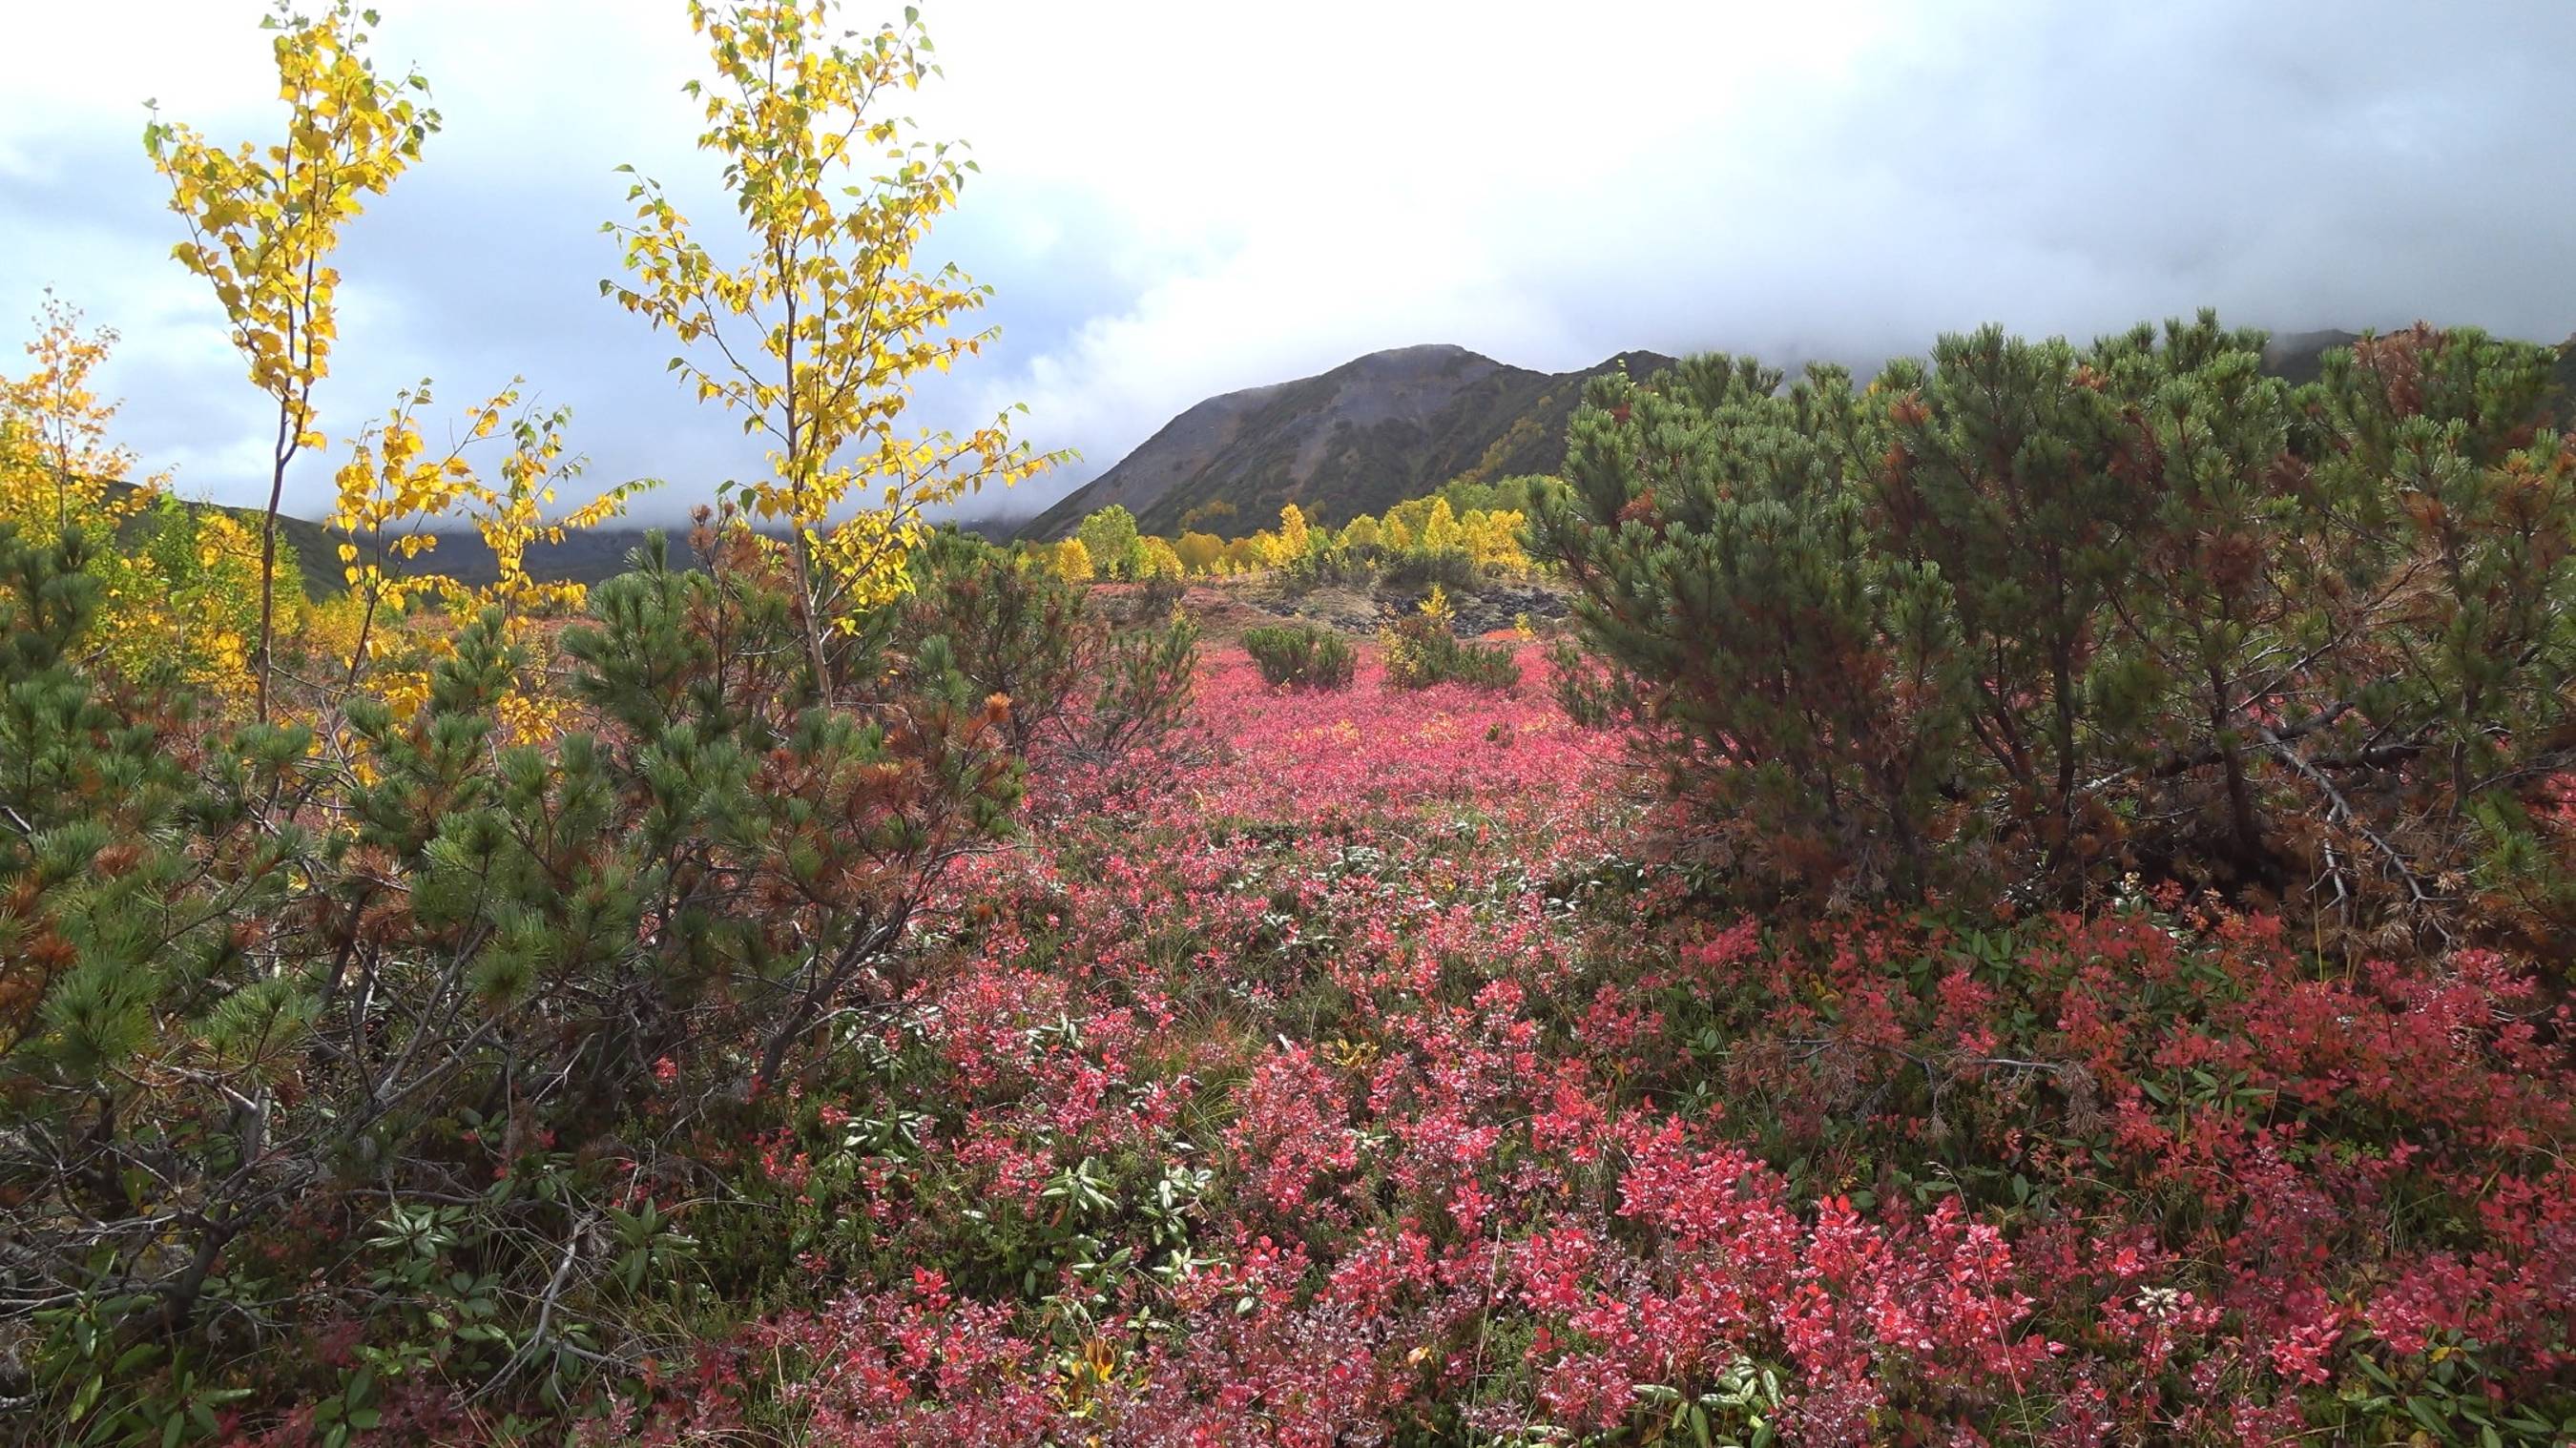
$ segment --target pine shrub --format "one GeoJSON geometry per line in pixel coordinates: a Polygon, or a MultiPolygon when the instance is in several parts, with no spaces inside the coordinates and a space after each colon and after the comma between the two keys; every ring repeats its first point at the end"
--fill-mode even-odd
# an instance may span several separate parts
{"type": "MultiPolygon", "coordinates": [[[[780,1090],[904,1000],[928,962],[916,941],[924,902],[951,865],[1009,835],[1023,776],[1005,702],[970,678],[946,636],[905,637],[900,666],[853,669],[854,683],[819,701],[777,551],[740,531],[712,539],[704,569],[673,570],[659,548],[591,595],[589,620],[562,634],[570,690],[600,723],[539,748],[505,743],[495,710],[522,664],[497,611],[463,626],[413,709],[353,697],[339,726],[194,727],[171,702],[90,676],[87,633],[101,594],[79,535],[43,545],[0,535],[0,1098],[10,1103],[0,1151],[12,1294],[34,1307],[21,1351],[36,1422],[78,1422],[88,1441],[169,1440],[255,1391],[313,1405],[317,1423],[363,1431],[381,1421],[397,1376],[421,1375],[556,1400],[580,1379],[631,1371],[649,1350],[624,1315],[639,1282],[669,1284],[657,1314],[693,1301],[694,1243],[636,1205],[637,1173],[675,1168],[746,1105],[780,1090]],[[280,1352],[317,1335],[340,1335],[355,1351],[280,1352]]],[[[1171,667],[1159,645],[1135,669],[1171,667]]],[[[872,647],[877,620],[847,632],[872,647]]]]}
{"type": "Polygon", "coordinates": [[[2261,334],[2224,330],[2206,315],[2078,346],[1985,332],[1941,338],[1929,362],[1897,361],[1864,390],[1842,369],[1816,366],[1795,384],[1747,359],[1695,358],[1645,384],[1598,379],[1572,425],[1565,483],[1540,501],[1532,536],[1575,588],[1583,637],[1608,674],[1588,713],[1621,718],[1739,867],[1847,895],[1991,892],[1999,881],[2029,881],[2034,899],[2067,900],[2133,869],[2266,894],[2307,893],[2346,924],[2563,930],[2568,870],[2527,822],[2576,751],[2576,444],[2543,426],[2549,349],[2421,327],[2329,354],[2317,382],[2297,388],[2263,371],[2261,334]]]}
{"type": "Polygon", "coordinates": [[[948,662],[985,695],[1008,701],[1007,734],[1016,753],[1060,751],[1095,761],[1115,760],[1166,735],[1185,712],[1195,680],[1198,625],[1176,609],[1178,588],[1159,579],[1138,587],[1145,594],[1120,620],[1095,604],[1091,591],[1067,581],[1044,560],[1021,550],[1002,550],[953,530],[935,536],[914,556],[914,591],[901,607],[886,614],[889,648],[898,658],[913,656],[927,640],[944,640],[948,662]]]}
{"type": "Polygon", "coordinates": [[[1243,645],[1265,681],[1275,687],[1300,687],[1335,690],[1349,686],[1355,673],[1356,655],[1350,643],[1335,632],[1315,625],[1260,626],[1245,631],[1243,645]]]}

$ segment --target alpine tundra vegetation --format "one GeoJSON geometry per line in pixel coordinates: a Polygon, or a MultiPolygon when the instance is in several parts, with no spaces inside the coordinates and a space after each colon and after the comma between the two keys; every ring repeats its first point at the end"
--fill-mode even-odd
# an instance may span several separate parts
{"type": "Polygon", "coordinates": [[[281,110],[237,147],[156,118],[146,139],[186,287],[210,286],[262,435],[261,509],[183,503],[123,445],[99,375],[124,340],[48,298],[22,374],[0,379],[0,1429],[27,1444],[1462,1445],[2569,1444],[2576,1412],[2576,461],[2566,350],[2435,323],[2288,348],[2206,313],[2081,342],[1982,328],[1868,369],[1631,352],[1579,375],[1523,372],[1456,348],[1405,348],[1302,383],[1216,397],[1007,540],[953,526],[958,502],[1071,460],[1020,441],[1016,411],[947,431],[933,379],[995,345],[983,287],[921,251],[975,170],[902,113],[940,75],[919,15],[851,27],[832,0],[689,0],[705,78],[682,98],[730,213],[635,174],[600,291],[670,349],[671,386],[758,441],[766,462],[580,579],[554,568],[648,493],[585,482],[569,414],[513,379],[452,416],[426,380],[374,411],[336,402],[340,238],[439,153],[428,78],[378,68],[373,12],[282,3],[269,22],[281,110]],[[280,512],[304,457],[331,458],[323,524],[280,512]]]}

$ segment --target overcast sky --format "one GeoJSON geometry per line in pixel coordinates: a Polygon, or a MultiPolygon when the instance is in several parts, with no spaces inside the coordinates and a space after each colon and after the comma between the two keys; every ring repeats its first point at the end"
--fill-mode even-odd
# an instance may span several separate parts
{"type": "MultiPolygon", "coordinates": [[[[1027,511],[1110,465],[1177,411],[1210,394],[1314,373],[1379,347],[1452,341],[1516,364],[1561,371],[1634,348],[1873,360],[1985,320],[2081,337],[2213,303],[2232,319],[2287,330],[2446,321],[2555,340],[2576,329],[2576,3],[2272,0],[2231,3],[1518,3],[925,0],[947,76],[906,107],[934,134],[970,140],[984,171],[929,248],[994,286],[1001,344],[921,399],[925,419],[961,425],[1017,400],[1034,445],[1081,449],[1081,463],[990,503],[1027,511]]],[[[419,166],[348,231],[339,364],[320,401],[337,440],[423,375],[459,406],[521,372],[547,402],[569,404],[595,480],[662,476],[664,516],[760,465],[730,420],[691,405],[663,370],[670,343],[596,295],[618,256],[598,224],[622,213],[621,161],[660,177],[710,227],[730,218],[678,87],[703,66],[678,0],[381,0],[380,57],[424,69],[447,121],[419,166]]],[[[276,101],[257,0],[0,0],[15,61],[0,94],[0,314],[21,336],[47,285],[125,335],[106,385],[126,399],[122,435],[190,495],[250,503],[265,489],[267,430],[205,286],[166,257],[181,228],[139,144],[146,96],[220,140],[270,133],[276,101]]],[[[317,512],[332,462],[308,458],[290,483],[289,511],[317,512]]]]}

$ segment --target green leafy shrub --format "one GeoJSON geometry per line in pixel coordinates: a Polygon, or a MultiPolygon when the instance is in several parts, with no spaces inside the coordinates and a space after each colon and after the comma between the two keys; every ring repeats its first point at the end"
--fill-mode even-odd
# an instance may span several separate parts
{"type": "Polygon", "coordinates": [[[1126,507],[1114,504],[1087,515],[1079,524],[1075,535],[1083,544],[1093,566],[1100,577],[1118,581],[1134,580],[1145,570],[1145,555],[1135,519],[1126,507]]]}
{"type": "Polygon", "coordinates": [[[1464,591],[1475,588],[1483,579],[1483,571],[1465,551],[1454,548],[1435,550],[1417,546],[1380,552],[1375,578],[1383,587],[1400,592],[1439,587],[1464,591]]]}
{"type": "Polygon", "coordinates": [[[1293,686],[1331,690],[1349,686],[1354,674],[1357,654],[1348,641],[1333,631],[1310,624],[1254,627],[1243,634],[1243,644],[1265,681],[1276,687],[1293,686]]]}

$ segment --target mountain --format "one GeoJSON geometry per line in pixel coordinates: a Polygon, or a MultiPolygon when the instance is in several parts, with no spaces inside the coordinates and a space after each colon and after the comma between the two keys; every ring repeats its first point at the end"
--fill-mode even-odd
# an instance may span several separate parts
{"type": "MultiPolygon", "coordinates": [[[[560,544],[531,543],[524,561],[530,576],[540,581],[594,584],[629,571],[629,555],[645,547],[649,528],[608,526],[568,532],[560,544]]],[[[411,572],[439,574],[471,587],[483,587],[497,581],[498,569],[494,557],[479,535],[470,531],[440,530],[436,546],[408,565],[411,572]]],[[[686,566],[690,561],[687,524],[665,528],[674,567],[686,566]]]]}
{"type": "MultiPolygon", "coordinates": [[[[650,532],[663,531],[674,567],[694,566],[689,540],[691,525],[681,522],[657,525],[619,523],[566,533],[560,544],[532,543],[524,561],[531,577],[543,582],[565,581],[593,585],[629,571],[631,557],[646,546],[650,532]]],[[[434,573],[477,588],[497,581],[497,561],[477,533],[450,529],[438,531],[438,545],[411,564],[412,571],[434,573]]],[[[997,541],[1010,537],[1010,524],[978,517],[940,521],[997,541]]],[[[758,531],[782,541],[789,536],[782,528],[765,527],[758,531]]]]}
{"type": "Polygon", "coordinates": [[[1575,373],[1549,374],[1503,364],[1458,346],[1424,345],[1372,353],[1317,376],[1213,397],[1186,410],[1105,473],[1033,519],[1018,536],[1046,540],[1069,535],[1084,515],[1114,503],[1130,509],[1144,532],[1171,534],[1188,527],[1239,534],[1273,521],[1282,505],[1294,501],[1312,517],[1334,525],[1431,491],[1464,473],[1489,478],[1555,470],[1562,463],[1565,425],[1588,377],[1620,369],[1638,378],[1670,365],[1673,359],[1647,352],[1629,353],[1575,373]]]}
{"type": "Polygon", "coordinates": [[[2316,380],[2321,375],[2323,355],[2328,351],[2349,346],[2360,338],[2360,333],[2328,329],[2313,332],[2284,334],[2273,336],[2264,350],[2263,362],[2266,369],[2294,385],[2302,385],[2316,380]]]}
{"type": "MultiPolygon", "coordinates": [[[[2327,351],[2351,346],[2361,336],[2357,332],[2330,330],[2276,335],[2265,348],[2264,367],[2294,385],[2315,381],[2321,374],[2323,357],[2327,351]]],[[[2576,335],[2558,345],[2545,416],[2560,430],[2576,426],[2576,335]]]]}
{"type": "MultiPolygon", "coordinates": [[[[532,544],[527,559],[530,575],[540,580],[594,583],[627,571],[627,554],[645,544],[646,528],[612,527],[569,533],[561,545],[532,544]]],[[[281,512],[278,517],[279,541],[291,554],[308,598],[318,599],[341,592],[345,585],[337,546],[346,539],[321,523],[281,512]]],[[[478,588],[497,580],[497,567],[490,551],[473,531],[440,531],[436,547],[408,562],[393,562],[392,571],[407,575],[439,574],[478,588]]],[[[261,510],[179,497],[177,506],[193,511],[220,512],[238,521],[256,538],[262,523],[261,510]]],[[[686,526],[670,528],[674,549],[684,557],[686,526]]],[[[148,512],[127,525],[130,533],[148,526],[148,512]]]]}

